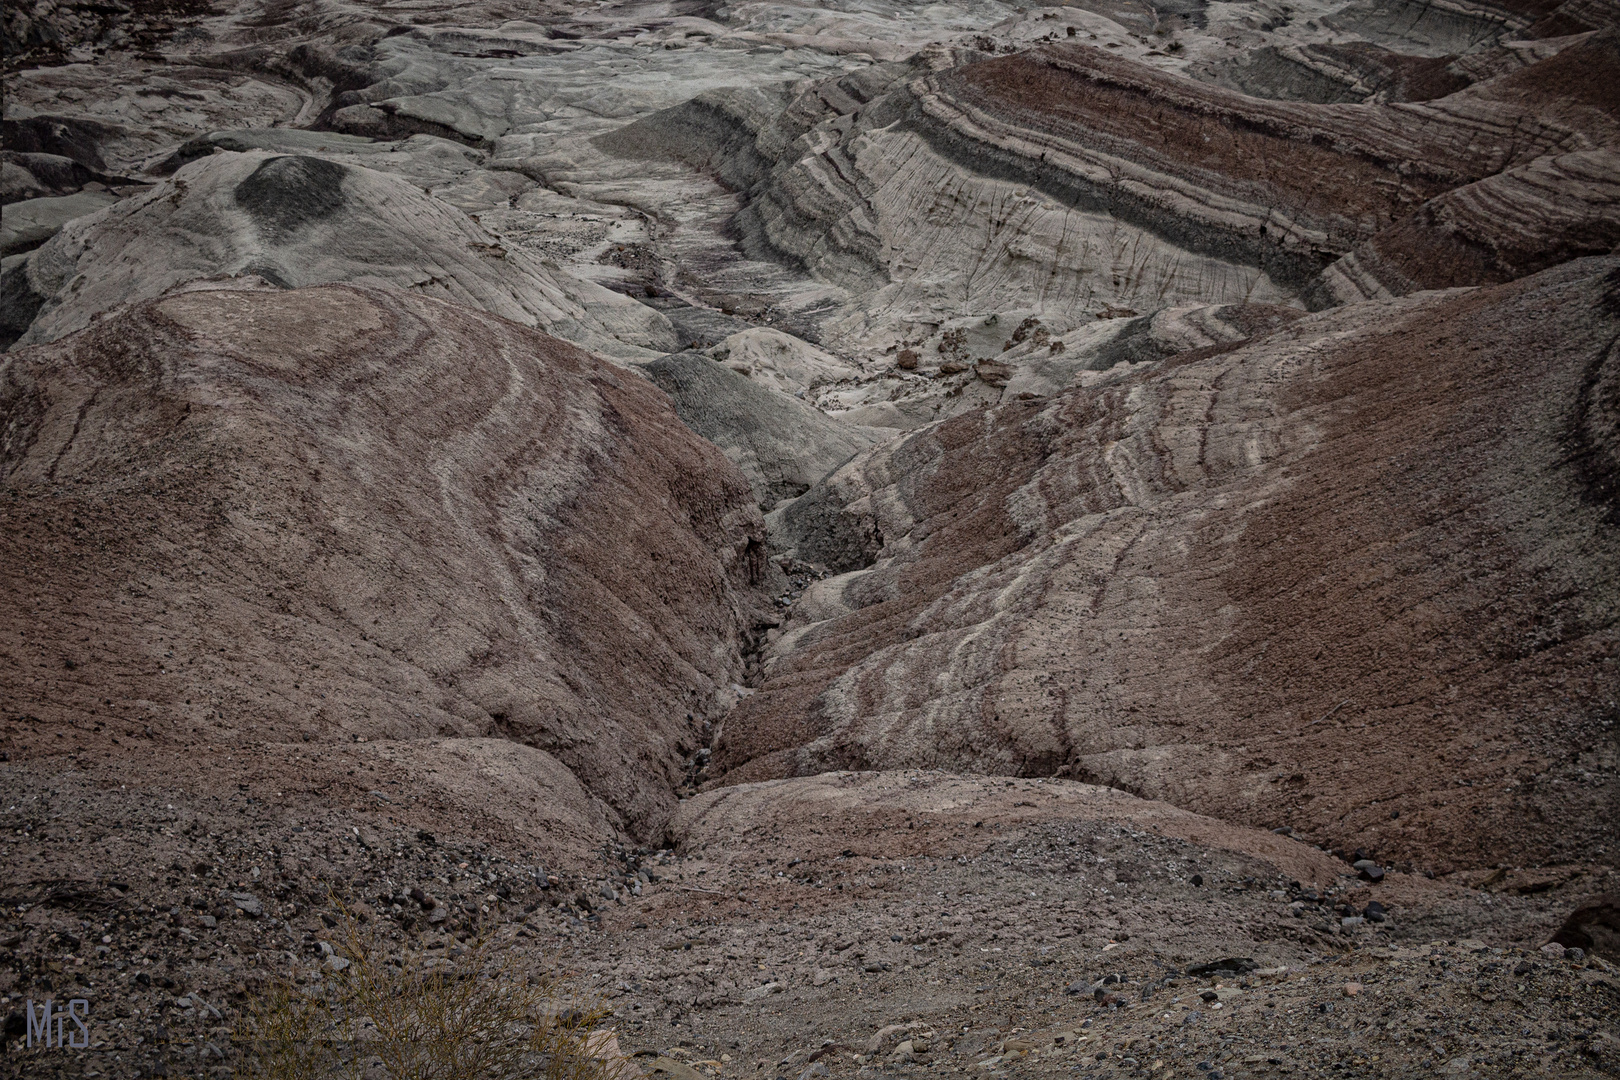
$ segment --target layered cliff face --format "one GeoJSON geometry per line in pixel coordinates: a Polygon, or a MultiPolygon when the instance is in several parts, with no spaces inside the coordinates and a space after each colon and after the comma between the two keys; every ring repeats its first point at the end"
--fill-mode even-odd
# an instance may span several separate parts
{"type": "Polygon", "coordinates": [[[1305,294],[1314,307],[1407,294],[1421,290],[1501,283],[1583,256],[1605,254],[1620,247],[1620,151],[1608,147],[1544,157],[1449,192],[1424,205],[1413,215],[1384,229],[1329,266],[1305,294]]]}
{"type": "Polygon", "coordinates": [[[784,105],[746,94],[716,92],[596,141],[623,156],[678,158],[712,171],[747,194],[738,222],[751,242],[793,260],[859,298],[821,329],[851,349],[899,333],[926,345],[950,316],[1024,309],[1055,318],[1123,306],[1138,310],[1185,302],[1307,302],[1316,307],[1419,289],[1504,281],[1583,255],[1605,253],[1616,244],[1612,156],[1620,142],[1620,110],[1609,91],[1620,68],[1620,33],[1608,28],[1479,59],[1449,74],[1443,92],[1345,104],[1252,97],[1086,44],[1046,44],[1008,56],[963,58],[936,51],[810,87],[784,105]]]}
{"type": "Polygon", "coordinates": [[[1620,533],[1615,532],[1615,339],[1620,330],[1620,262],[1584,260],[1510,286],[1353,307],[1300,320],[1243,343],[1198,350],[1084,388],[960,416],[864,453],[780,515],[780,543],[814,558],[837,536],[864,566],[815,584],[767,655],[764,683],[727,718],[716,764],[736,780],[893,765],[1087,778],[1256,825],[1291,825],[1322,841],[1473,864],[1510,849],[1526,860],[1577,859],[1601,846],[1615,805],[1613,732],[1620,533]]]}
{"type": "MultiPolygon", "coordinates": [[[[541,319],[584,345],[627,359],[716,341],[759,322],[835,347],[870,382],[906,347],[931,356],[951,319],[1034,314],[1062,333],[1103,312],[1202,303],[1339,303],[1433,287],[1506,280],[1604,248],[1614,226],[1607,157],[1616,141],[1614,12],[1602,2],[1572,2],[1545,9],[1480,3],[1443,11],[1389,4],[1280,10],[1179,5],[960,10],[946,22],[912,8],[843,11],[746,5],[721,11],[628,7],[592,13],[540,9],[531,20],[483,25],[478,5],[423,12],[417,24],[386,30],[382,11],[307,5],[298,18],[221,11],[187,47],[211,66],[186,69],[122,56],[13,78],[7,142],[43,170],[45,157],[110,184],[144,180],[217,149],[299,155],[393,175],[474,216],[491,245],[540,261],[566,317],[541,319]],[[588,282],[657,302],[673,329],[591,292],[588,282]],[[723,328],[673,309],[743,316],[723,328]]],[[[26,333],[27,312],[8,302],[3,321],[26,333]]],[[[17,191],[60,188],[28,172],[17,191]]]]}
{"type": "Polygon", "coordinates": [[[52,753],[54,730],[96,749],[133,742],[132,754],[222,755],[254,745],[495,737],[526,744],[558,759],[634,833],[656,828],[670,809],[683,766],[738,678],[764,565],[763,528],[744,477],[679,421],[666,398],[644,380],[535,331],[463,307],[388,290],[330,287],[284,291],[204,288],[141,304],[55,344],[13,351],[0,369],[6,521],[0,565],[5,705],[13,758],[52,753]]]}

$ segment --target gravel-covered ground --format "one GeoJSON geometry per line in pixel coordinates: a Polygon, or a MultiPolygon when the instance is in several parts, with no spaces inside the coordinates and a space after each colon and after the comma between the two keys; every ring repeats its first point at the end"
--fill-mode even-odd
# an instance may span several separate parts
{"type": "Polygon", "coordinates": [[[1604,959],[1541,951],[1574,896],[1604,879],[1522,895],[1393,872],[1376,886],[1303,843],[1295,860],[1244,853],[1240,830],[1203,842],[1178,835],[1207,820],[1182,814],[1144,825],[1143,802],[1116,794],[1121,811],[1099,814],[1095,788],[1039,782],[859,773],[884,791],[973,790],[977,801],[946,812],[900,806],[901,821],[861,833],[836,813],[752,840],[698,814],[679,821],[674,849],[606,849],[590,860],[548,866],[518,847],[437,834],[387,814],[269,805],[248,795],[194,807],[151,801],[71,772],[48,779],[8,765],[1,982],[11,1036],[25,1001],[82,996],[90,1002],[91,1049],[28,1052],[8,1041],[7,1067],[22,1076],[228,1076],[232,1064],[231,1029],[243,1004],[296,964],[306,979],[342,977],[321,966],[336,896],[365,917],[403,961],[452,955],[478,926],[529,964],[570,972],[580,993],[606,997],[621,1046],[647,1072],[715,1077],[915,1076],[968,1070],[980,1075],[1073,1071],[1085,1076],[1411,1075],[1600,1075],[1616,1071],[1620,973],[1604,959]]]}

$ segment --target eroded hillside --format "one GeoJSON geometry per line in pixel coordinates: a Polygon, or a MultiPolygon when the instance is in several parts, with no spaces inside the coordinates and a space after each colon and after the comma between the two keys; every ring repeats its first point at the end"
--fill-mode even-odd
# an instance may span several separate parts
{"type": "Polygon", "coordinates": [[[1070,1072],[1088,1076],[1601,1075],[1616,1069],[1620,613],[1620,9],[1607,0],[941,2],[380,3],[313,0],[75,6],[43,0],[6,9],[0,254],[0,747],[7,1052],[26,1075],[227,1076],[241,1060],[230,1029],[270,978],[343,979],[331,929],[341,900],[407,964],[439,965],[485,933],[531,969],[561,963],[604,1000],[634,1073],[689,1080],[1070,1072]],[[97,1040],[84,1058],[17,1049],[25,1000],[87,997],[97,1040]]]}

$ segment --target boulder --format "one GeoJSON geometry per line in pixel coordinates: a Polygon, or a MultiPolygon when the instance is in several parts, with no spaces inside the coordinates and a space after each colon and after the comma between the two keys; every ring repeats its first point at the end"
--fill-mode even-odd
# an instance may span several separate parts
{"type": "Polygon", "coordinates": [[[1591,898],[1572,911],[1550,942],[1566,949],[1576,949],[1603,957],[1611,962],[1620,961],[1620,898],[1612,894],[1591,898]]]}

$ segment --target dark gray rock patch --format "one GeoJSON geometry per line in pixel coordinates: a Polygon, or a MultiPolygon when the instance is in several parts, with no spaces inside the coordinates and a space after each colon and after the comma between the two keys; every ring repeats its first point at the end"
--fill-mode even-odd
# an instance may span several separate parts
{"type": "Polygon", "coordinates": [[[797,399],[753,381],[702,354],[688,351],[663,357],[642,367],[650,379],[672,398],[681,420],[698,434],[719,446],[747,474],[759,504],[767,510],[784,500],[797,497],[876,439],[872,432],[842,422],[797,399]]]}
{"type": "Polygon", "coordinates": [[[286,156],[267,160],[234,189],[235,202],[250,214],[261,231],[273,240],[284,240],[304,227],[331,216],[344,206],[343,180],[348,170],[344,166],[322,159],[305,156],[286,156]]]}
{"type": "Polygon", "coordinates": [[[46,115],[0,121],[0,132],[6,150],[21,153],[55,155],[71,159],[90,170],[102,172],[106,167],[99,147],[110,138],[123,134],[123,129],[96,121],[80,118],[46,115]]]}
{"type": "Polygon", "coordinates": [[[0,270],[0,352],[5,351],[24,334],[37,315],[46,298],[34,290],[27,271],[27,255],[5,259],[4,268],[0,270]]]}

